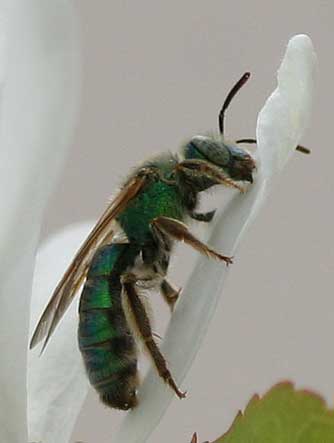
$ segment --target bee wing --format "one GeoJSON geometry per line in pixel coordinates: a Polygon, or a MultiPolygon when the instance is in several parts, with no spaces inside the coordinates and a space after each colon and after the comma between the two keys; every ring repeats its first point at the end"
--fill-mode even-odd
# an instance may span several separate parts
{"type": "Polygon", "coordinates": [[[113,234],[112,229],[112,223],[115,217],[125,208],[129,201],[137,195],[143,187],[147,179],[147,175],[143,174],[135,177],[128,182],[119,193],[103,214],[75,256],[56,288],[37,325],[30,343],[30,350],[43,339],[45,338],[41,353],[42,353],[52,334],[66,310],[75,296],[78,290],[86,277],[89,265],[97,248],[107,241],[110,242],[113,234]]]}

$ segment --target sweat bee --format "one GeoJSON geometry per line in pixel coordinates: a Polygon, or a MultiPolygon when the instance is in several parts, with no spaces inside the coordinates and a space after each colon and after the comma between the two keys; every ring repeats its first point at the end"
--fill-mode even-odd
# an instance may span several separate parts
{"type": "MultiPolygon", "coordinates": [[[[198,194],[216,185],[223,185],[243,191],[240,182],[253,182],[255,162],[249,153],[240,147],[239,143],[256,143],[255,139],[240,139],[233,143],[227,142],[224,137],[224,120],[225,112],[234,96],[250,77],[250,73],[245,73],[229,92],[219,114],[219,136],[193,136],[182,148],[180,154],[165,153],[148,160],[137,168],[122,186],[117,196],[107,208],[77,253],[55,290],[38,323],[30,343],[30,349],[44,339],[43,350],[63,315],[82,285],[79,310],[78,342],[89,381],[98,393],[102,402],[110,407],[127,410],[137,406],[138,371],[137,366],[137,350],[132,330],[126,316],[124,305],[126,301],[144,344],[152,359],[160,377],[166,382],[180,399],[186,395],[178,388],[154,338],[149,318],[139,294],[140,289],[157,289],[172,308],[180,294],[166,278],[171,253],[175,241],[183,241],[201,253],[221,261],[228,265],[232,263],[232,258],[215,251],[192,234],[185,223],[189,217],[200,222],[210,222],[216,211],[198,212],[198,194]],[[119,227],[124,235],[117,237],[119,227]]],[[[296,147],[305,152],[305,148],[296,147]]]]}

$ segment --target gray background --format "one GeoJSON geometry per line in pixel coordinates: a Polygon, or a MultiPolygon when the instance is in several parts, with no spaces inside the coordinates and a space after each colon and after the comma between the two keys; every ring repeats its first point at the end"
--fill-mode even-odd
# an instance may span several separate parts
{"type": "MultiPolygon", "coordinates": [[[[308,33],[313,40],[319,59],[318,89],[311,125],[302,142],[313,149],[311,158],[296,154],[286,169],[255,225],[243,241],[208,334],[185,384],[189,394],[185,401],[175,400],[149,442],[189,442],[193,431],[198,431],[201,439],[213,439],[227,429],[238,409],[243,407],[255,391],[262,393],[274,383],[284,379],[294,380],[297,386],[316,389],[331,403],[334,395],[333,326],[334,322],[333,269],[333,137],[332,107],[334,2],[330,1],[221,1],[170,0],[166,1],[76,0],[82,23],[85,71],[82,109],[75,141],[59,186],[50,204],[44,234],[54,232],[70,222],[97,218],[117,184],[132,166],[151,154],[177,148],[184,139],[194,134],[216,128],[217,113],[227,89],[247,69],[253,73],[252,79],[232,105],[228,116],[227,131],[232,137],[254,136],[257,114],[265,99],[275,86],[275,72],[289,38],[295,33],[308,33]]],[[[108,443],[124,414],[105,409],[91,392],[74,430],[73,441],[92,443],[108,443]]],[[[194,255],[181,247],[174,279],[181,287],[194,255]]],[[[154,306],[157,331],[162,332],[169,313],[158,301],[154,306]]]]}

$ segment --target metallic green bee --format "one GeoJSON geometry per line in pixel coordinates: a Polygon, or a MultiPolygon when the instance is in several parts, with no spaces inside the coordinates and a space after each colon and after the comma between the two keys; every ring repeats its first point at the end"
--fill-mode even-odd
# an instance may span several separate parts
{"type": "MultiPolygon", "coordinates": [[[[192,235],[184,221],[189,217],[198,221],[211,222],[215,211],[203,213],[196,212],[199,193],[215,185],[221,184],[243,190],[238,181],[252,182],[255,163],[251,156],[236,144],[246,141],[240,140],[232,144],[224,140],[224,114],[233,97],[250,76],[247,72],[235,85],[227,96],[219,116],[220,135],[216,137],[196,136],[183,146],[181,155],[163,154],[145,162],[128,179],[117,196],[104,213],[80,249],[57,287],[38,324],[31,341],[30,348],[45,338],[43,350],[64,313],[82,284],[85,283],[80,298],[78,336],[79,346],[90,382],[98,392],[102,401],[110,407],[126,410],[137,405],[136,392],[138,385],[136,345],[126,313],[124,302],[128,305],[137,328],[161,378],[173,389],[178,397],[182,398],[186,395],[179,390],[155,341],[146,311],[138,293],[140,289],[157,288],[172,308],[179,294],[166,278],[170,255],[175,240],[184,241],[202,253],[230,264],[232,259],[215,251],[192,235]],[[123,238],[116,236],[116,225],[123,231],[123,238]]],[[[256,141],[247,139],[251,143],[256,141]]]]}

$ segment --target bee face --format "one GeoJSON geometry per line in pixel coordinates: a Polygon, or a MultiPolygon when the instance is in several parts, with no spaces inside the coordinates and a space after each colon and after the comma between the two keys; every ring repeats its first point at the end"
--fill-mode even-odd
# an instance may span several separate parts
{"type": "Polygon", "coordinates": [[[253,184],[253,172],[256,166],[255,162],[248,152],[236,146],[232,146],[228,148],[230,152],[231,156],[229,167],[227,171],[232,179],[239,181],[247,181],[253,184]]]}
{"type": "Polygon", "coordinates": [[[252,174],[255,168],[255,162],[248,152],[235,145],[225,142],[222,136],[215,140],[215,138],[206,136],[195,136],[188,142],[184,148],[184,155],[186,159],[198,159],[206,161],[220,168],[233,179],[237,181],[246,181],[253,182],[253,178],[252,174]]]}

